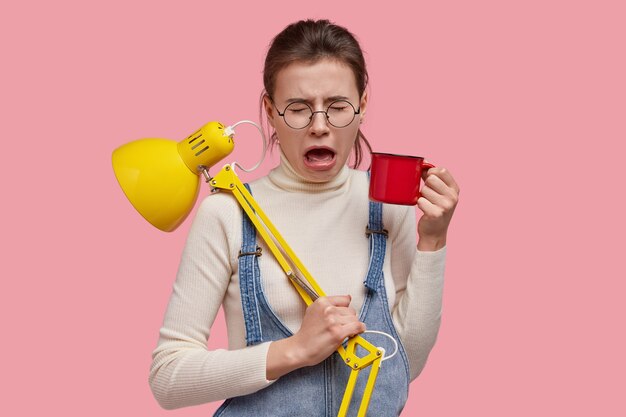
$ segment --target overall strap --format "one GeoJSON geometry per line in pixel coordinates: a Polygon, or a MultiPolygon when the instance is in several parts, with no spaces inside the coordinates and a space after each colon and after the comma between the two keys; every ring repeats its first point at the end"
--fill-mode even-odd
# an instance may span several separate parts
{"type": "MultiPolygon", "coordinates": [[[[376,292],[380,284],[386,250],[386,240],[388,236],[388,231],[384,229],[383,222],[383,207],[382,203],[378,202],[369,201],[369,222],[366,228],[366,234],[369,238],[370,258],[367,276],[364,283],[367,288],[376,292]]],[[[368,170],[368,180],[370,174],[368,170]]]]}
{"type": "MultiPolygon", "coordinates": [[[[260,272],[257,257],[261,255],[261,249],[256,242],[256,229],[242,208],[242,245],[239,254],[239,281],[242,304],[243,315],[246,332],[246,341],[248,346],[254,345],[259,343],[263,340],[261,326],[260,313],[255,288],[260,279],[260,272]]],[[[249,185],[246,182],[245,187],[251,192],[249,185]]]]}

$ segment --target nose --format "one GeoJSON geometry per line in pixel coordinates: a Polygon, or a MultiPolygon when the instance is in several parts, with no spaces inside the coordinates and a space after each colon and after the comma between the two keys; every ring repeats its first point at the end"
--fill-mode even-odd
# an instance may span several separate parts
{"type": "Polygon", "coordinates": [[[324,111],[316,111],[311,114],[312,121],[309,129],[312,134],[319,135],[326,134],[329,130],[329,126],[327,113],[324,111]],[[315,117],[317,113],[321,113],[322,117],[315,117]]]}

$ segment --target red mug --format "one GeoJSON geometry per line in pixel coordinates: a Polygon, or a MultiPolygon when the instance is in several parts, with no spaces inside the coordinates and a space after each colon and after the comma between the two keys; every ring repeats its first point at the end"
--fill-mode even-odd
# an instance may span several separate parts
{"type": "Polygon", "coordinates": [[[369,191],[369,196],[370,200],[386,203],[404,205],[416,205],[419,198],[421,196],[419,191],[422,172],[434,167],[431,163],[424,162],[424,158],[420,157],[382,153],[372,153],[370,186],[369,191]]]}

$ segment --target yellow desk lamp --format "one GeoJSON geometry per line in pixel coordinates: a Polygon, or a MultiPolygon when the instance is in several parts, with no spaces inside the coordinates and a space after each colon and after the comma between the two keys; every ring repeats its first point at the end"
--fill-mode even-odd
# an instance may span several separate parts
{"type": "MultiPolygon", "coordinates": [[[[169,232],[174,230],[185,220],[197,200],[199,187],[199,176],[203,175],[214,191],[221,190],[231,191],[271,251],[305,303],[309,305],[325,294],[237,176],[234,169],[236,163],[225,165],[213,178],[209,174],[208,169],[230,154],[234,148],[234,127],[241,123],[253,123],[262,132],[254,122],[243,121],[227,128],[221,122],[210,122],[180,142],[166,139],[143,139],[131,142],[116,149],[112,156],[113,168],[119,184],[132,204],[143,217],[158,229],[169,232]]],[[[372,365],[358,413],[358,417],[365,416],[385,350],[374,345],[357,334],[338,347],[337,351],[351,371],[337,417],[346,416],[360,370],[372,365]],[[358,345],[368,353],[360,358],[356,353],[358,345]]],[[[263,157],[266,146],[264,138],[263,157]]]]}

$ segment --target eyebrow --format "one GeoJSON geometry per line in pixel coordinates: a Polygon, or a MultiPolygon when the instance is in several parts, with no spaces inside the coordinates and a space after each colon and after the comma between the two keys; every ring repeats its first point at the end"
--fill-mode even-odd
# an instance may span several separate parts
{"type": "MultiPolygon", "coordinates": [[[[337,95],[336,96],[332,96],[325,99],[324,98],[324,102],[330,102],[340,100],[344,100],[349,101],[349,98],[345,96],[337,95]]],[[[286,100],[286,103],[290,104],[294,102],[302,102],[309,103],[312,101],[302,98],[290,98],[286,100]]]]}

